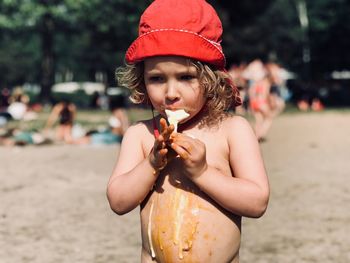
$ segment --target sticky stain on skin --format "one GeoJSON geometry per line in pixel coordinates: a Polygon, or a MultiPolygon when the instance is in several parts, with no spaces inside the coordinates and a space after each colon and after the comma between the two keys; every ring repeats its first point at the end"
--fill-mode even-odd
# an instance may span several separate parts
{"type": "MultiPolygon", "coordinates": [[[[165,206],[159,207],[159,195],[156,199],[156,207],[154,217],[149,216],[149,220],[154,220],[154,222],[148,224],[148,234],[152,255],[154,252],[154,258],[157,253],[161,253],[164,260],[164,262],[172,262],[174,254],[174,246],[176,247],[177,253],[177,257],[185,262],[191,261],[190,255],[191,257],[190,251],[193,245],[199,221],[198,217],[200,210],[196,195],[187,192],[181,189],[176,189],[176,191],[172,197],[168,199],[165,206]],[[174,222],[171,224],[168,222],[174,222]]],[[[151,207],[151,213],[153,213],[153,209],[152,202],[151,207]]]]}
{"type": "Polygon", "coordinates": [[[176,192],[175,197],[174,210],[173,212],[175,216],[174,225],[173,241],[176,246],[177,244],[178,248],[179,258],[183,260],[183,247],[182,240],[180,240],[180,231],[182,227],[184,218],[185,210],[187,208],[188,204],[188,197],[182,194],[181,195],[180,189],[177,189],[176,192]]]}
{"type": "Polygon", "coordinates": [[[152,228],[152,217],[154,204],[153,199],[151,205],[150,210],[148,224],[148,239],[151,252],[151,255],[152,259],[155,259],[155,254],[152,240],[151,236],[152,228]]]}

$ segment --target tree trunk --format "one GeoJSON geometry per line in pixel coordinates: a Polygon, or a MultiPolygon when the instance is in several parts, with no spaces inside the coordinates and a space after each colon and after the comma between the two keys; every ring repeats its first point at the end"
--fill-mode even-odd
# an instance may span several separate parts
{"type": "Polygon", "coordinates": [[[41,87],[40,98],[41,102],[46,103],[51,100],[51,89],[54,82],[54,59],[53,42],[54,26],[54,22],[51,14],[48,13],[43,16],[42,21],[40,33],[41,41],[42,56],[41,63],[41,87]]]}

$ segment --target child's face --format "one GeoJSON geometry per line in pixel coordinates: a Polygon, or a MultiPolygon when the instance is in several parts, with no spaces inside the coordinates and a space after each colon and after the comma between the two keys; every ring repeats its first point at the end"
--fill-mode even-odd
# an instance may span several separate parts
{"type": "Polygon", "coordinates": [[[190,63],[189,59],[182,57],[171,56],[169,57],[155,57],[146,59],[144,65],[144,77],[147,94],[154,108],[165,117],[165,109],[174,110],[183,109],[190,114],[189,119],[196,115],[201,110],[205,103],[204,91],[200,84],[196,68],[190,63]]]}

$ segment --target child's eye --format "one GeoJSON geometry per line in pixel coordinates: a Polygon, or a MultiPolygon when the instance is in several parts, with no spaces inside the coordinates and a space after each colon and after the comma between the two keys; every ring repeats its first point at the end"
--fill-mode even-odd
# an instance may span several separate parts
{"type": "Polygon", "coordinates": [[[196,76],[192,75],[183,75],[182,77],[181,75],[181,80],[187,80],[185,81],[191,80],[196,78],[196,76]]]}
{"type": "Polygon", "coordinates": [[[164,79],[160,76],[152,76],[147,79],[151,82],[160,82],[164,79]]]}

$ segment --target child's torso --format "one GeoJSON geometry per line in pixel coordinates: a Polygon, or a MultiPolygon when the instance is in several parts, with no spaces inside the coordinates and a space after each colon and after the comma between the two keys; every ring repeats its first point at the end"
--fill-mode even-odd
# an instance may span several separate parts
{"type": "MultiPolygon", "coordinates": [[[[240,217],[226,211],[217,204],[181,173],[182,161],[176,158],[170,162],[160,175],[151,193],[142,205],[141,214],[141,224],[143,247],[143,262],[147,262],[152,254],[158,262],[231,262],[238,259],[238,253],[240,242],[240,217]]],[[[219,170],[226,176],[232,176],[228,156],[229,150],[225,136],[218,130],[206,132],[196,130],[185,132],[203,141],[206,145],[208,164],[219,170]]],[[[152,144],[146,146],[146,152],[150,151],[152,144]]]]}

